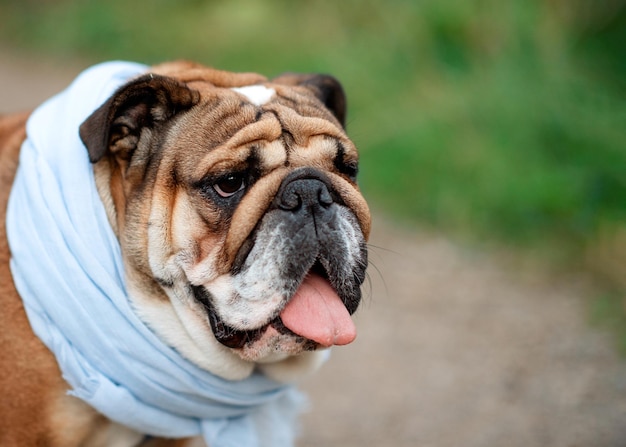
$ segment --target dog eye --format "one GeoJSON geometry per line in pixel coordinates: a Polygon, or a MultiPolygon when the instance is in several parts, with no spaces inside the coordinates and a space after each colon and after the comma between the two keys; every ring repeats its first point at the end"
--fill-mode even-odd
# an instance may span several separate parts
{"type": "Polygon", "coordinates": [[[243,174],[229,174],[222,178],[213,185],[214,190],[222,197],[227,198],[232,196],[245,188],[245,182],[243,174]]]}

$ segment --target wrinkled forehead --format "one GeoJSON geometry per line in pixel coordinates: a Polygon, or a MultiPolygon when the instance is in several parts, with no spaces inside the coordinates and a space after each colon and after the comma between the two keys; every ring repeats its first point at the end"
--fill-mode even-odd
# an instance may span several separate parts
{"type": "Polygon", "coordinates": [[[177,127],[177,141],[189,150],[192,145],[203,160],[196,159],[194,169],[202,171],[231,170],[253,157],[267,170],[282,166],[294,167],[309,166],[331,170],[339,157],[341,163],[357,163],[357,150],[333,115],[305,88],[264,82],[240,87],[217,87],[201,83],[189,83],[190,87],[200,91],[202,101],[183,116],[177,127]]]}

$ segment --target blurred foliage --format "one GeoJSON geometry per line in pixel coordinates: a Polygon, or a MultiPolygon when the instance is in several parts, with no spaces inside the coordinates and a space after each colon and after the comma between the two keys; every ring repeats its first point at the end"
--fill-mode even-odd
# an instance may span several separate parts
{"type": "Polygon", "coordinates": [[[589,246],[609,246],[609,253],[595,254],[591,264],[612,263],[611,250],[626,251],[626,244],[616,249],[612,234],[623,234],[626,218],[626,0],[402,0],[220,1],[180,0],[127,1],[0,0],[0,37],[4,42],[45,51],[60,57],[78,57],[92,61],[114,58],[153,62],[176,58],[190,58],[224,69],[260,72],[271,76],[283,71],[331,72],[346,86],[350,107],[348,131],[362,150],[361,181],[365,193],[375,204],[403,218],[477,240],[503,242],[554,255],[571,263],[589,259],[589,246]]]}

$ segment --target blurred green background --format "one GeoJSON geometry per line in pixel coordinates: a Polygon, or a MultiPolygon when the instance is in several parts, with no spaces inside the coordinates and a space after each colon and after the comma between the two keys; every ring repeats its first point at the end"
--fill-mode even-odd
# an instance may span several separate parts
{"type": "Polygon", "coordinates": [[[127,59],[152,63],[175,58],[194,59],[223,69],[261,72],[271,77],[283,71],[328,72],[339,78],[347,90],[349,102],[348,131],[361,150],[361,187],[376,207],[403,221],[440,231],[467,242],[509,247],[553,265],[593,272],[609,289],[623,290],[626,283],[626,0],[338,0],[128,1],[0,0],[0,38],[5,44],[80,60],[127,59]]]}

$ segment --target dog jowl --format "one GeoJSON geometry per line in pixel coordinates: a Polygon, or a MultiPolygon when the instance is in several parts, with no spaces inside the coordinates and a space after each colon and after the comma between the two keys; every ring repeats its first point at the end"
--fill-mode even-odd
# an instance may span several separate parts
{"type": "Polygon", "coordinates": [[[286,380],[315,368],[320,362],[322,348],[350,343],[357,335],[351,317],[359,305],[367,261],[366,243],[370,227],[369,210],[356,184],[358,153],[345,131],[345,97],[336,79],[321,75],[284,75],[271,80],[252,74],[234,74],[181,63],[160,65],[122,87],[81,125],[80,135],[94,164],[96,183],[110,222],[120,242],[130,297],[137,314],[163,339],[193,362],[229,380],[246,377],[257,365],[270,376],[286,380]]]}

